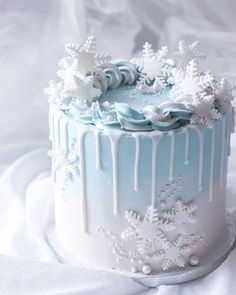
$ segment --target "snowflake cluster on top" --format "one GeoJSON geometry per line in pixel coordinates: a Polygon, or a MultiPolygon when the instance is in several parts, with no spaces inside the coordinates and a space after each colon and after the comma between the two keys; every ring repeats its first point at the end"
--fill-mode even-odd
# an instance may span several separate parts
{"type": "Polygon", "coordinates": [[[168,49],[166,46],[155,52],[150,44],[146,42],[143,47],[143,52],[142,57],[132,60],[137,66],[140,72],[140,77],[137,83],[137,89],[144,94],[149,93],[156,93],[168,89],[170,100],[177,106],[185,107],[188,110],[192,111],[193,114],[189,123],[196,124],[203,124],[212,127],[214,120],[218,119],[231,108],[231,102],[233,99],[233,90],[228,80],[224,78],[219,81],[208,71],[206,72],[200,70],[199,63],[204,56],[198,53],[198,40],[188,45],[184,41],[180,41],[178,47],[178,51],[174,53],[174,58],[168,57],[168,49]]]}
{"type": "MultiPolygon", "coordinates": [[[[171,58],[166,45],[156,52],[148,42],[144,43],[142,56],[120,64],[120,69],[115,63],[111,63],[111,58],[107,53],[96,53],[96,39],[90,35],[82,46],[75,44],[66,44],[65,49],[69,55],[59,62],[59,68],[57,72],[60,82],[50,81],[49,86],[45,91],[49,96],[49,102],[64,111],[66,108],[71,115],[81,110],[81,104],[85,106],[80,117],[82,121],[88,124],[97,124],[98,116],[94,117],[92,110],[102,94],[103,89],[119,87],[122,81],[131,81],[136,84],[136,90],[144,94],[161,94],[164,90],[169,93],[168,106],[157,105],[147,117],[145,110],[135,110],[138,115],[139,121],[136,117],[128,118],[120,115],[116,108],[116,104],[110,107],[114,109],[112,125],[125,129],[138,131],[142,126],[142,130],[169,130],[190,122],[192,124],[202,124],[212,127],[214,120],[218,119],[231,108],[231,101],[233,100],[232,87],[226,78],[219,81],[209,72],[199,70],[199,63],[204,55],[198,53],[198,41],[188,45],[183,41],[179,41],[178,50],[171,58]],[[170,118],[166,124],[166,114],[170,118]]],[[[108,124],[103,122],[103,117],[110,117],[110,110],[101,110],[98,124],[108,124]]],[[[134,112],[127,103],[127,113],[134,112]]]]}
{"type": "Polygon", "coordinates": [[[81,46],[71,43],[65,45],[65,50],[70,55],[62,59],[59,63],[59,68],[57,72],[58,77],[62,79],[57,84],[54,80],[49,82],[49,87],[44,90],[49,96],[49,103],[59,105],[63,103],[66,97],[72,97],[80,100],[82,99],[91,100],[101,95],[101,90],[94,87],[94,77],[92,74],[96,67],[111,60],[111,57],[106,53],[96,52],[96,38],[92,35],[87,38],[87,39],[83,45],[81,46]]]}

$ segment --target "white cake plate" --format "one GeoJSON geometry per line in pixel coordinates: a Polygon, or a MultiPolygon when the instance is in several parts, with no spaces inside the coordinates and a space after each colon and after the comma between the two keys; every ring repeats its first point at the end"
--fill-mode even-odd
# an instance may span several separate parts
{"type": "Polygon", "coordinates": [[[57,241],[54,228],[50,231],[48,237],[48,241],[52,249],[57,256],[60,262],[65,263],[79,264],[82,267],[90,268],[100,270],[113,272],[122,275],[128,276],[133,279],[139,283],[148,287],[156,287],[160,285],[171,285],[178,284],[194,280],[202,277],[208,274],[216,269],[220,264],[224,262],[234,245],[236,235],[235,224],[227,218],[227,221],[224,234],[222,240],[204,260],[197,266],[191,266],[187,267],[184,271],[180,270],[168,272],[153,274],[149,275],[145,275],[141,273],[134,273],[110,269],[100,268],[95,268],[93,265],[85,264],[74,255],[69,252],[62,247],[57,241]]]}

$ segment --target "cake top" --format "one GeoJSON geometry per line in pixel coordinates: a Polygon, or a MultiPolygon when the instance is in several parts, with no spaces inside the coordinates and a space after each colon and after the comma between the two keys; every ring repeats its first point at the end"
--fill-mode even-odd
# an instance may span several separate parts
{"type": "Polygon", "coordinates": [[[188,124],[212,126],[214,121],[220,118],[226,112],[231,109],[231,103],[233,99],[232,88],[227,79],[217,80],[209,71],[205,72],[198,67],[204,55],[198,53],[198,42],[196,41],[189,45],[182,41],[179,42],[177,51],[171,55],[166,46],[155,52],[150,43],[144,43],[142,57],[129,60],[112,60],[108,54],[96,52],[96,41],[94,36],[89,36],[83,45],[71,44],[65,44],[65,50],[70,55],[60,60],[57,74],[60,79],[60,82],[50,81],[49,86],[45,91],[49,96],[49,103],[66,114],[73,119],[88,124],[92,124],[102,128],[117,128],[129,131],[148,131],[155,130],[166,131],[175,129],[188,124]]]}

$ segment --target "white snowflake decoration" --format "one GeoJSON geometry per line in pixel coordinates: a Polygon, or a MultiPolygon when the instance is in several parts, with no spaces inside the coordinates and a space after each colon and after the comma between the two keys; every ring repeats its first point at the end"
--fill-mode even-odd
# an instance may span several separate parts
{"type": "Polygon", "coordinates": [[[162,268],[164,271],[169,269],[172,265],[175,265],[179,267],[184,267],[185,265],[185,260],[183,255],[191,251],[191,246],[188,244],[183,243],[183,236],[179,233],[172,241],[167,238],[164,233],[161,233],[159,237],[158,243],[159,243],[164,252],[163,256],[162,254],[163,259],[162,264],[162,268]]]}
{"type": "Polygon", "coordinates": [[[195,213],[197,209],[197,205],[193,202],[186,203],[179,199],[175,201],[175,205],[170,209],[166,210],[162,213],[162,216],[170,220],[174,226],[174,228],[180,228],[182,232],[185,230],[185,226],[188,224],[193,224],[197,222],[196,216],[195,213]]]}
{"type": "Polygon", "coordinates": [[[148,252],[156,241],[157,237],[161,228],[166,231],[174,230],[174,225],[167,219],[169,218],[163,219],[158,216],[157,209],[152,206],[149,206],[145,215],[143,219],[140,215],[133,211],[127,211],[125,217],[130,225],[126,230],[121,233],[121,238],[126,240],[135,239],[137,242],[137,248],[140,253],[143,254],[148,252]]]}
{"type": "Polygon", "coordinates": [[[223,78],[220,82],[218,86],[215,91],[215,95],[216,101],[218,104],[220,108],[220,111],[224,113],[230,109],[231,107],[231,102],[234,98],[233,95],[233,91],[232,87],[227,79],[223,78]]]}
{"type": "Polygon", "coordinates": [[[194,59],[197,60],[204,58],[204,55],[198,53],[199,42],[198,41],[194,41],[194,42],[188,45],[182,40],[180,40],[178,46],[178,50],[175,54],[177,61],[180,66],[186,66],[190,61],[194,59]]]}
{"type": "Polygon", "coordinates": [[[167,58],[168,52],[168,48],[164,45],[158,52],[154,52],[151,43],[146,42],[143,47],[143,54],[141,58],[136,58],[132,60],[138,67],[141,73],[139,80],[137,83],[137,88],[140,92],[145,93],[155,93],[163,89],[166,85],[166,81],[170,72],[170,70],[174,63],[173,60],[167,58]],[[150,86],[149,81],[154,81],[150,86]]]}
{"type": "Polygon", "coordinates": [[[88,38],[82,46],[75,44],[70,43],[65,45],[65,49],[71,56],[62,59],[59,63],[59,69],[56,74],[63,80],[64,89],[63,87],[63,94],[70,97],[74,97],[78,99],[86,99],[90,100],[100,96],[101,94],[101,90],[94,87],[94,77],[87,74],[91,74],[97,65],[110,61],[109,55],[104,53],[96,53],[96,41],[93,35],[88,37],[88,38]]]}
{"type": "Polygon", "coordinates": [[[52,80],[50,81],[49,82],[49,86],[44,90],[47,95],[48,93],[49,98],[48,102],[51,104],[58,106],[59,105],[63,102],[63,83],[61,82],[56,83],[56,82],[52,80]]]}
{"type": "Polygon", "coordinates": [[[65,50],[69,53],[73,60],[77,61],[77,62],[79,66],[79,71],[82,75],[86,75],[88,72],[93,70],[95,66],[97,66],[101,64],[109,62],[112,58],[106,53],[96,53],[96,41],[95,37],[92,35],[87,38],[87,39],[83,45],[81,46],[77,44],[70,43],[65,45],[65,50]]]}
{"type": "Polygon", "coordinates": [[[198,65],[196,60],[191,60],[188,64],[185,69],[177,68],[172,69],[172,76],[170,79],[174,85],[170,93],[170,97],[176,102],[192,103],[193,97],[200,93],[207,95],[208,90],[212,87],[214,81],[214,77],[208,72],[204,73],[199,73],[198,65]]]}
{"type": "MultiPolygon", "coordinates": [[[[129,225],[126,229],[122,231],[119,236],[99,226],[98,230],[107,240],[118,262],[123,259],[130,262],[132,268],[136,271],[141,268],[144,273],[150,272],[152,268],[152,263],[156,264],[155,259],[161,259],[161,265],[163,270],[168,270],[171,266],[184,267],[186,263],[184,259],[188,259],[184,255],[189,252],[193,252],[194,248],[205,244],[206,237],[204,233],[198,233],[191,232],[191,228],[188,232],[186,228],[197,222],[196,215],[197,206],[193,201],[187,202],[178,199],[173,202],[173,206],[159,213],[156,207],[149,206],[144,216],[142,216],[136,212],[131,210],[126,212],[125,217],[129,225]]],[[[178,191],[177,187],[180,185],[181,177],[179,177],[174,184],[169,184],[169,192],[176,196],[178,191]]],[[[167,196],[167,185],[162,191],[163,195],[167,196]]]]}

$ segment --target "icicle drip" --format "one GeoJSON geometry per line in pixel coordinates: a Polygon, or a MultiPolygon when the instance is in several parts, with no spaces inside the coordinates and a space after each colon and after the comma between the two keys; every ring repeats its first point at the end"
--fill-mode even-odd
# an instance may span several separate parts
{"type": "Polygon", "coordinates": [[[101,151],[100,144],[101,144],[100,141],[100,137],[101,135],[99,131],[95,131],[96,152],[96,169],[99,170],[101,169],[101,153],[100,149],[101,151]]]}
{"type": "Polygon", "coordinates": [[[65,153],[68,154],[69,152],[69,133],[68,135],[69,129],[69,123],[68,119],[65,119],[64,131],[65,131],[64,135],[65,145],[65,153]]]}
{"type": "Polygon", "coordinates": [[[204,129],[197,129],[197,132],[199,136],[199,163],[198,180],[198,190],[201,191],[202,191],[202,185],[203,171],[203,167],[204,145],[204,129]]]}
{"type": "Polygon", "coordinates": [[[170,131],[171,141],[170,157],[169,170],[169,180],[173,180],[174,173],[174,169],[175,155],[175,133],[172,131],[171,133],[170,131]]]}
{"type": "Polygon", "coordinates": [[[114,135],[115,136],[110,135],[111,147],[112,158],[113,180],[113,212],[115,216],[118,215],[118,149],[119,137],[114,135]]]}
{"type": "Polygon", "coordinates": [[[187,165],[189,162],[189,130],[187,127],[184,129],[185,135],[185,164],[187,165]]]}
{"type": "Polygon", "coordinates": [[[222,189],[224,182],[224,174],[225,168],[224,170],[225,165],[225,161],[226,157],[225,153],[226,145],[225,141],[226,131],[226,118],[224,117],[222,118],[221,127],[221,152],[220,169],[220,186],[222,189]]]}
{"type": "Polygon", "coordinates": [[[85,171],[85,165],[84,160],[85,155],[84,150],[84,137],[86,132],[81,130],[79,130],[79,135],[78,133],[79,139],[79,148],[80,168],[80,189],[81,209],[81,216],[82,232],[86,233],[88,229],[87,220],[87,207],[86,190],[85,171]]]}
{"type": "Polygon", "coordinates": [[[57,137],[57,147],[60,147],[61,138],[60,137],[60,124],[61,118],[59,115],[57,122],[57,127],[56,125],[57,129],[57,133],[56,131],[57,137]]]}
{"type": "Polygon", "coordinates": [[[135,142],[136,148],[135,155],[134,172],[134,190],[137,191],[139,190],[139,170],[140,154],[140,137],[137,135],[135,135],[135,142]]]}
{"type": "Polygon", "coordinates": [[[213,193],[214,177],[214,165],[215,149],[215,127],[213,124],[212,133],[211,152],[211,156],[210,171],[210,182],[209,201],[212,202],[213,198],[213,193]]]}
{"type": "Polygon", "coordinates": [[[52,142],[53,133],[52,131],[53,125],[53,113],[51,105],[49,108],[49,138],[52,142]]]}
{"type": "Polygon", "coordinates": [[[231,152],[230,140],[231,132],[231,111],[229,111],[227,117],[228,121],[227,119],[227,142],[226,140],[227,144],[227,156],[230,156],[231,152]]]}
{"type": "Polygon", "coordinates": [[[155,136],[153,137],[152,138],[152,178],[151,195],[151,203],[154,208],[156,204],[156,197],[157,179],[157,150],[158,144],[160,140],[161,137],[157,137],[155,136]]]}

